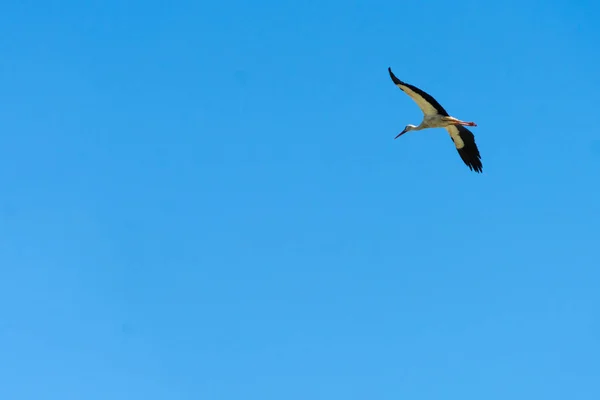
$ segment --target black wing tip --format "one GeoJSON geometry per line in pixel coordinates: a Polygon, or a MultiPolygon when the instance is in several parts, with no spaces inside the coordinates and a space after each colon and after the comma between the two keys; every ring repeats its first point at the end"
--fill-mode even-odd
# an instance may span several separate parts
{"type": "Polygon", "coordinates": [[[391,69],[391,67],[388,67],[388,71],[391,78],[393,82],[397,85],[402,84],[402,80],[401,82],[394,74],[391,69]]]}
{"type": "Polygon", "coordinates": [[[476,173],[482,173],[482,163],[479,161],[475,161],[470,163],[465,162],[465,163],[469,168],[470,170],[475,172],[476,173]]]}
{"type": "Polygon", "coordinates": [[[438,113],[444,116],[449,116],[448,112],[430,95],[424,91],[412,85],[402,81],[397,78],[392,72],[390,67],[387,67],[391,78],[395,85],[399,87],[402,91],[406,92],[403,86],[408,88],[416,93],[429,103],[436,109],[438,113]]]}
{"type": "Polygon", "coordinates": [[[474,144],[465,145],[462,149],[457,149],[460,156],[463,161],[468,168],[472,171],[478,173],[482,173],[483,167],[481,160],[481,157],[477,148],[474,144]]]}
{"type": "Polygon", "coordinates": [[[461,158],[465,164],[472,171],[478,173],[482,173],[483,167],[479,150],[475,142],[475,138],[472,132],[463,126],[459,124],[457,127],[459,131],[460,136],[464,143],[464,147],[457,150],[461,158]]]}

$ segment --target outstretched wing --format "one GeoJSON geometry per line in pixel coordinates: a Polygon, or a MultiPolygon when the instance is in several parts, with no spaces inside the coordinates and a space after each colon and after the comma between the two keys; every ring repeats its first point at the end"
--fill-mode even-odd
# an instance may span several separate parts
{"type": "Polygon", "coordinates": [[[482,172],[482,166],[481,157],[472,132],[462,125],[450,125],[445,128],[449,133],[461,158],[466,165],[472,170],[479,173],[482,172]]]}
{"type": "Polygon", "coordinates": [[[397,86],[410,97],[414,100],[425,115],[432,115],[439,114],[445,116],[449,115],[446,111],[431,95],[414,86],[401,81],[392,73],[391,68],[388,68],[390,76],[395,85],[397,86]]]}

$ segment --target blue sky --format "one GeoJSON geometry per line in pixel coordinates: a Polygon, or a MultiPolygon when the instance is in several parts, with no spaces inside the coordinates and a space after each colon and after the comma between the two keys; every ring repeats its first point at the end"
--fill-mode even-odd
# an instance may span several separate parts
{"type": "Polygon", "coordinates": [[[317,399],[600,399],[600,253],[600,128],[596,127],[600,70],[600,5],[592,1],[383,1],[228,2],[106,1],[29,1],[5,3],[0,14],[0,267],[0,398],[15,400],[220,399],[224,400],[317,399]],[[419,124],[422,115],[414,103],[390,82],[388,66],[402,79],[432,93],[455,117],[479,123],[473,130],[482,155],[484,174],[474,174],[463,164],[444,130],[413,132],[393,141],[407,123],[419,124]]]}

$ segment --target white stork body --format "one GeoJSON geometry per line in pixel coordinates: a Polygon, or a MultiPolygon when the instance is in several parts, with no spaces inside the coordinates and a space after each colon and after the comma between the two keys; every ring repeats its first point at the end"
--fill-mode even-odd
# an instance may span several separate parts
{"type": "Polygon", "coordinates": [[[396,138],[407,132],[432,128],[445,128],[448,132],[463,162],[472,170],[476,172],[482,172],[482,165],[479,151],[475,143],[474,134],[464,126],[478,126],[473,122],[468,122],[462,121],[449,115],[443,107],[430,95],[414,86],[401,81],[392,73],[391,68],[387,68],[394,83],[404,92],[415,101],[424,114],[422,122],[417,126],[409,124],[405,128],[396,138]]]}

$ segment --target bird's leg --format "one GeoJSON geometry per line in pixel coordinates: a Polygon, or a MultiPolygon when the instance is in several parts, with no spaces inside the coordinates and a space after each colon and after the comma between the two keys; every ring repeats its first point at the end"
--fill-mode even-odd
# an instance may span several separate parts
{"type": "Polygon", "coordinates": [[[478,126],[473,122],[466,122],[453,117],[446,117],[443,119],[454,125],[473,126],[478,126]]]}

